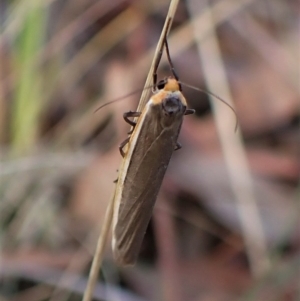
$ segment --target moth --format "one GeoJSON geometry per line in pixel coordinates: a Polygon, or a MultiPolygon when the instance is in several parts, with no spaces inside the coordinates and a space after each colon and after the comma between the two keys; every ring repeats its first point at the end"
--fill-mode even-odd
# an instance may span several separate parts
{"type": "Polygon", "coordinates": [[[170,55],[166,35],[164,39],[164,44],[172,75],[157,83],[157,71],[162,54],[162,49],[155,65],[153,76],[153,81],[154,93],[147,103],[142,112],[128,112],[123,115],[125,121],[131,125],[133,129],[129,132],[130,136],[120,145],[120,151],[124,159],[120,170],[115,193],[113,215],[113,230],[112,247],[115,260],[122,265],[131,265],[136,262],[145,232],[150,221],[154,205],[166,171],[173,152],[181,148],[177,140],[182,124],[185,115],[193,114],[194,110],[188,109],[186,100],[182,93],[182,88],[173,66],[170,55]],[[137,117],[137,123],[130,119],[128,119],[133,117],[137,117]]]}

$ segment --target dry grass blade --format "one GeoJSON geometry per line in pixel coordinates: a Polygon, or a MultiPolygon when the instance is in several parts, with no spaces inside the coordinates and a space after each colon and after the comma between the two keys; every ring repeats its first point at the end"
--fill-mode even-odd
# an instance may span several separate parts
{"type": "Polygon", "coordinates": [[[91,268],[87,285],[83,298],[83,301],[88,301],[92,300],[93,292],[97,281],[98,275],[99,270],[103,259],[106,243],[111,225],[113,213],[113,206],[114,194],[113,194],[110,200],[107,208],[100,235],[97,244],[91,268]]]}
{"type": "MultiPolygon", "coordinates": [[[[108,207],[106,211],[105,217],[102,229],[97,245],[91,268],[89,277],[87,287],[84,294],[83,301],[89,301],[92,299],[94,288],[96,284],[99,270],[103,259],[104,251],[107,239],[111,226],[113,214],[113,207],[115,191],[110,201],[108,207]]],[[[155,63],[163,46],[164,41],[164,37],[167,36],[166,31],[170,29],[178,4],[179,0],[171,0],[170,6],[160,38],[157,45],[155,54],[146,80],[145,87],[151,86],[151,84],[155,63]]],[[[145,105],[150,93],[149,89],[145,89],[142,94],[139,103],[137,111],[141,111],[145,105]]]]}
{"type": "MultiPolygon", "coordinates": [[[[269,268],[268,254],[259,212],[254,195],[253,186],[244,148],[241,137],[232,133],[232,125],[231,119],[225,109],[218,104],[213,102],[215,117],[227,168],[231,182],[231,187],[236,199],[236,205],[239,213],[247,251],[253,275],[258,277],[269,268]],[[238,183],[243,178],[243,185],[238,183]]],[[[232,98],[226,77],[219,46],[215,31],[212,31],[210,37],[200,43],[198,35],[198,30],[199,25],[195,21],[194,26],[194,31],[199,53],[202,61],[205,78],[207,83],[208,89],[212,90],[223,97],[232,105],[232,98]]],[[[214,25],[213,15],[211,14],[208,2],[204,1],[202,8],[206,10],[206,24],[214,25]]],[[[197,2],[190,0],[188,6],[192,19],[196,13],[199,6],[197,2]]]]}

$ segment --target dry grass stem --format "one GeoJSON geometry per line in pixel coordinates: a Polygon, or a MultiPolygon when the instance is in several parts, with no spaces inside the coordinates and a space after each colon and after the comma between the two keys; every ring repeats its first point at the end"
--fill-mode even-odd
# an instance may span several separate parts
{"type": "Polygon", "coordinates": [[[113,207],[114,194],[113,194],[108,204],[107,210],[106,211],[105,216],[101,230],[101,233],[98,240],[95,252],[93,259],[91,268],[87,285],[83,298],[83,301],[88,301],[92,300],[94,288],[95,288],[98,277],[99,272],[102,262],[104,255],[107,240],[111,226],[113,213],[113,207]]]}
{"type": "MultiPolygon", "coordinates": [[[[214,114],[227,168],[231,182],[231,188],[234,193],[240,219],[247,252],[253,275],[258,276],[262,275],[269,268],[270,264],[268,257],[266,243],[259,210],[254,195],[252,180],[241,136],[233,133],[234,126],[231,114],[227,108],[218,102],[212,101],[214,110],[214,114]],[[241,186],[241,178],[243,183],[241,186]]],[[[208,89],[221,96],[233,106],[233,102],[225,72],[218,41],[215,31],[212,31],[210,36],[204,40],[200,40],[198,33],[200,26],[197,22],[193,22],[194,26],[194,33],[197,44],[199,55],[201,58],[205,78],[208,89]]],[[[206,18],[205,23],[210,25],[211,28],[215,27],[214,18],[210,10],[208,1],[203,1],[202,9],[206,10],[205,14],[206,18]]],[[[196,1],[190,0],[188,3],[189,10],[192,20],[196,15],[200,4],[196,1]]]]}

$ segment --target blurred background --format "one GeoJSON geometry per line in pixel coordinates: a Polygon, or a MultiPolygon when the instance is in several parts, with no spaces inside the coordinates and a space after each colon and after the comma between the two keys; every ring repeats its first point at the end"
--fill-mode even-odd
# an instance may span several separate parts
{"type": "MultiPolygon", "coordinates": [[[[180,1],[168,40],[172,59],[181,81],[212,92],[233,105],[238,115],[238,132],[234,131],[235,117],[231,110],[215,98],[185,87],[183,91],[191,108],[196,109],[196,115],[185,117],[179,141],[184,147],[173,155],[158,198],[151,222],[148,228],[136,267],[120,268],[113,261],[109,242],[104,263],[100,273],[94,300],[164,300],[169,301],[300,300],[300,247],[299,216],[300,133],[299,129],[300,57],[300,6],[298,1],[270,0],[186,0],[180,1]]],[[[0,43],[0,241],[1,245],[0,278],[0,300],[26,301],[57,300],[81,300],[104,214],[114,188],[121,159],[118,146],[126,138],[129,127],[122,118],[124,112],[137,109],[139,93],[95,112],[100,105],[143,87],[168,10],[169,0],[134,1],[118,0],[81,0],[15,1],[1,0],[0,5],[1,38],[0,43]]],[[[164,56],[159,70],[158,79],[171,74],[164,56]]]]}

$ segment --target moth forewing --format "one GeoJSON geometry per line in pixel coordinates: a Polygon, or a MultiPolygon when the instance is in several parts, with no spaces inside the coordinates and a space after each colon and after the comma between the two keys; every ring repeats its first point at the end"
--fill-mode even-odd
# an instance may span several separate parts
{"type": "Polygon", "coordinates": [[[119,175],[114,202],[113,233],[113,251],[115,259],[118,263],[123,265],[134,264],[137,258],[143,238],[151,217],[154,204],[161,185],[172,154],[177,145],[177,141],[184,115],[186,112],[186,101],[179,89],[178,81],[169,77],[164,88],[150,98],[138,120],[129,140],[126,152],[119,175]]]}

